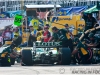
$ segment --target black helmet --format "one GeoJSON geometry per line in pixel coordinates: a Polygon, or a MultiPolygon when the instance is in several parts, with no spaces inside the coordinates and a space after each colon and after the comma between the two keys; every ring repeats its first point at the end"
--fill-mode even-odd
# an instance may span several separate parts
{"type": "Polygon", "coordinates": [[[74,42],[79,42],[79,38],[77,36],[74,40],[74,42]]]}
{"type": "Polygon", "coordinates": [[[12,43],[10,46],[12,49],[16,47],[16,44],[12,43]]]}
{"type": "Polygon", "coordinates": [[[54,26],[53,28],[52,26],[52,30],[58,30],[58,28],[54,26]]]}
{"type": "Polygon", "coordinates": [[[66,24],[65,23],[65,27],[68,27],[70,25],[66,24]]]}
{"type": "Polygon", "coordinates": [[[89,38],[93,38],[94,37],[94,33],[90,33],[88,36],[89,38]]]}
{"type": "Polygon", "coordinates": [[[95,24],[94,27],[98,27],[99,25],[100,24],[95,24]]]}

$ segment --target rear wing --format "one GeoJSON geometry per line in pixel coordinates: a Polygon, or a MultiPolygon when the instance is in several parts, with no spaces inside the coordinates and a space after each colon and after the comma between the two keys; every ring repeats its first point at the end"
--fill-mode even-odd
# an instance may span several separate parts
{"type": "Polygon", "coordinates": [[[58,47],[62,47],[62,42],[42,42],[36,41],[38,42],[33,42],[33,47],[40,48],[53,48],[58,47]]]}

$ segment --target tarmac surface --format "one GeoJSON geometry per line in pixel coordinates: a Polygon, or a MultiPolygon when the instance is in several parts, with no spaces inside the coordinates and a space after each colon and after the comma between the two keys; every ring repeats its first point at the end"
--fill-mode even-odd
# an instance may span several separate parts
{"type": "Polygon", "coordinates": [[[41,65],[27,66],[21,66],[20,64],[16,63],[17,64],[10,66],[12,67],[0,67],[0,75],[41,75],[41,74],[45,75],[46,73],[46,75],[49,74],[54,74],[52,75],[58,74],[64,74],[62,75],[70,74],[96,74],[100,75],[100,64],[85,65],[71,65],[67,66],[57,65],[41,65]]]}

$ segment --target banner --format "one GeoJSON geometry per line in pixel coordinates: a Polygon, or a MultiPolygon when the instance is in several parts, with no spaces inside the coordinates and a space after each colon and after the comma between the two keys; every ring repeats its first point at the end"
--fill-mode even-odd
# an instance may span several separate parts
{"type": "Polygon", "coordinates": [[[6,26],[13,25],[14,19],[15,18],[0,18],[0,27],[5,27],[6,26]]]}
{"type": "Polygon", "coordinates": [[[16,15],[14,19],[14,25],[19,26],[21,26],[23,22],[23,16],[21,15],[16,15]]]}
{"type": "Polygon", "coordinates": [[[16,14],[21,15],[22,11],[8,11],[7,14],[8,12],[10,17],[15,17],[15,15],[18,15],[16,14]]]}
{"type": "Polygon", "coordinates": [[[40,20],[34,19],[32,21],[31,19],[31,23],[35,30],[36,29],[37,30],[38,29],[39,21],[40,20]]]}
{"type": "Polygon", "coordinates": [[[0,18],[5,18],[9,17],[7,13],[6,12],[2,12],[1,14],[0,12],[0,18]]]}
{"type": "Polygon", "coordinates": [[[87,9],[89,7],[87,6],[82,6],[78,7],[73,7],[65,8],[61,8],[58,13],[58,16],[61,16],[74,14],[78,14],[87,9]]]}

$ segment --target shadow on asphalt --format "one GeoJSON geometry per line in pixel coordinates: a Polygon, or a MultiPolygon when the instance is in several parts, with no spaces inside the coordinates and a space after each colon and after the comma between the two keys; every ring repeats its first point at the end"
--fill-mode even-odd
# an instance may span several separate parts
{"type": "MultiPolygon", "coordinates": [[[[79,66],[100,66],[100,62],[99,64],[82,64],[76,65],[76,64],[64,65],[59,65],[53,64],[55,65],[51,64],[34,64],[33,66],[37,67],[35,66],[47,67],[45,66],[49,67],[47,66],[52,67],[57,67],[58,66],[59,67],[60,66],[68,67],[72,66],[70,67],[79,66]]],[[[18,66],[16,65],[20,66],[22,66],[18,63],[16,63],[15,66],[18,66]]],[[[14,65],[13,64],[13,66],[14,66],[14,65]]],[[[29,67],[29,66],[28,65],[28,67],[29,67]]],[[[30,67],[31,67],[31,66],[30,65],[30,67]]]]}
{"type": "Polygon", "coordinates": [[[80,65],[76,64],[64,65],[51,64],[34,64],[34,66],[96,66],[100,65],[100,63],[96,64],[78,64],[80,65]]]}

